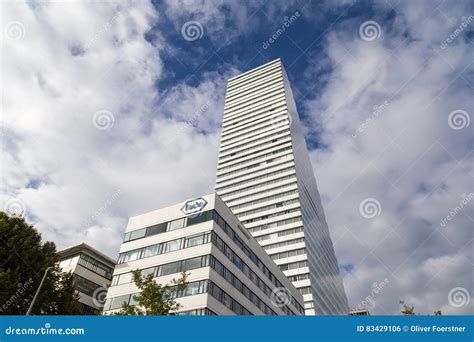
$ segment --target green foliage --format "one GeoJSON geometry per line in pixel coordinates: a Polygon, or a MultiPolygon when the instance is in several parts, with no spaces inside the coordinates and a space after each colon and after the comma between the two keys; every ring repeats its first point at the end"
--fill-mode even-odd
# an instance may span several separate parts
{"type": "Polygon", "coordinates": [[[174,279],[168,284],[163,285],[158,283],[153,280],[153,275],[142,276],[140,270],[135,270],[133,273],[133,279],[136,285],[141,291],[139,294],[134,296],[134,300],[138,304],[134,305],[124,303],[120,311],[114,314],[117,315],[173,315],[182,306],[173,299],[173,294],[186,288],[187,282],[187,275],[184,271],[178,280],[174,279]]]}
{"type": "Polygon", "coordinates": [[[404,301],[400,301],[400,305],[401,303],[403,308],[401,311],[402,314],[410,316],[415,315],[414,308],[414,306],[410,306],[406,305],[404,301]]]}
{"type": "Polygon", "coordinates": [[[73,287],[73,275],[62,272],[57,263],[59,259],[54,242],[42,242],[40,233],[31,225],[26,222],[23,217],[11,216],[4,212],[0,212],[0,270],[0,314],[7,315],[25,315],[46,269],[51,266],[55,266],[48,273],[34,308],[32,314],[68,315],[79,314],[79,308],[78,295],[73,287]]]}

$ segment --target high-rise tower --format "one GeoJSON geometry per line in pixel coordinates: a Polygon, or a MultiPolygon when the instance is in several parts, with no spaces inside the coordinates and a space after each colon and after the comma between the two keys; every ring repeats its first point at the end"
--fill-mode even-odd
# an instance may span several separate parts
{"type": "Polygon", "coordinates": [[[296,287],[304,296],[306,314],[347,314],[349,309],[336,258],[320,199],[295,103],[282,62],[278,59],[228,80],[218,164],[216,191],[296,287]]]}

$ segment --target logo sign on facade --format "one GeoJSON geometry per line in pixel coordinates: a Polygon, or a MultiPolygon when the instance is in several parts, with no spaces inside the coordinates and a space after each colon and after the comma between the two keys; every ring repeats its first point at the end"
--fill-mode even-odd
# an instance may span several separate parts
{"type": "Polygon", "coordinates": [[[195,213],[201,212],[208,202],[203,198],[198,198],[187,201],[181,208],[181,211],[186,215],[197,214],[195,213]]]}

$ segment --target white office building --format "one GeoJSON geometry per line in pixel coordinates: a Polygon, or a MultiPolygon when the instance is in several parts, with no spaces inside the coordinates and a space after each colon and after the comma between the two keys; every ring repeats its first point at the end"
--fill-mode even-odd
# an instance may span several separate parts
{"type": "Polygon", "coordinates": [[[337,262],[308,153],[295,103],[285,70],[278,59],[228,80],[217,172],[216,191],[234,213],[303,295],[306,314],[347,314],[349,309],[337,262]]]}
{"type": "Polygon", "coordinates": [[[59,265],[64,272],[71,272],[73,276],[75,288],[79,294],[79,299],[82,314],[98,314],[102,309],[105,301],[105,297],[112,278],[112,273],[115,265],[115,261],[87,244],[83,243],[67,248],[58,252],[60,259],[59,265]]]}
{"type": "Polygon", "coordinates": [[[173,279],[179,279],[182,271],[188,273],[186,289],[173,292],[173,297],[182,307],[176,312],[179,315],[304,315],[303,297],[256,241],[242,226],[237,218],[216,194],[208,195],[130,218],[113,276],[112,284],[108,291],[104,312],[108,314],[119,310],[124,303],[135,304],[135,295],[139,292],[132,279],[132,270],[140,269],[143,276],[153,274],[155,282],[168,285],[173,279]]]}

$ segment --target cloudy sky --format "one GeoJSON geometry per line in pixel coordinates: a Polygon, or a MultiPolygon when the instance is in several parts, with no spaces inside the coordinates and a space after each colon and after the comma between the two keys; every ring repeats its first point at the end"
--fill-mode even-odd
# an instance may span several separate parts
{"type": "Polygon", "coordinates": [[[418,314],[430,314],[439,309],[445,314],[473,314],[473,276],[474,176],[472,91],[474,83],[472,45],[474,22],[472,1],[306,1],[205,1],[186,0],[142,2],[2,2],[1,204],[5,211],[22,212],[41,232],[44,239],[53,240],[61,248],[85,241],[115,258],[129,217],[213,191],[226,79],[280,56],[288,73],[303,124],[311,158],[351,307],[366,307],[374,314],[398,314],[401,300],[413,306],[418,314]]]}

